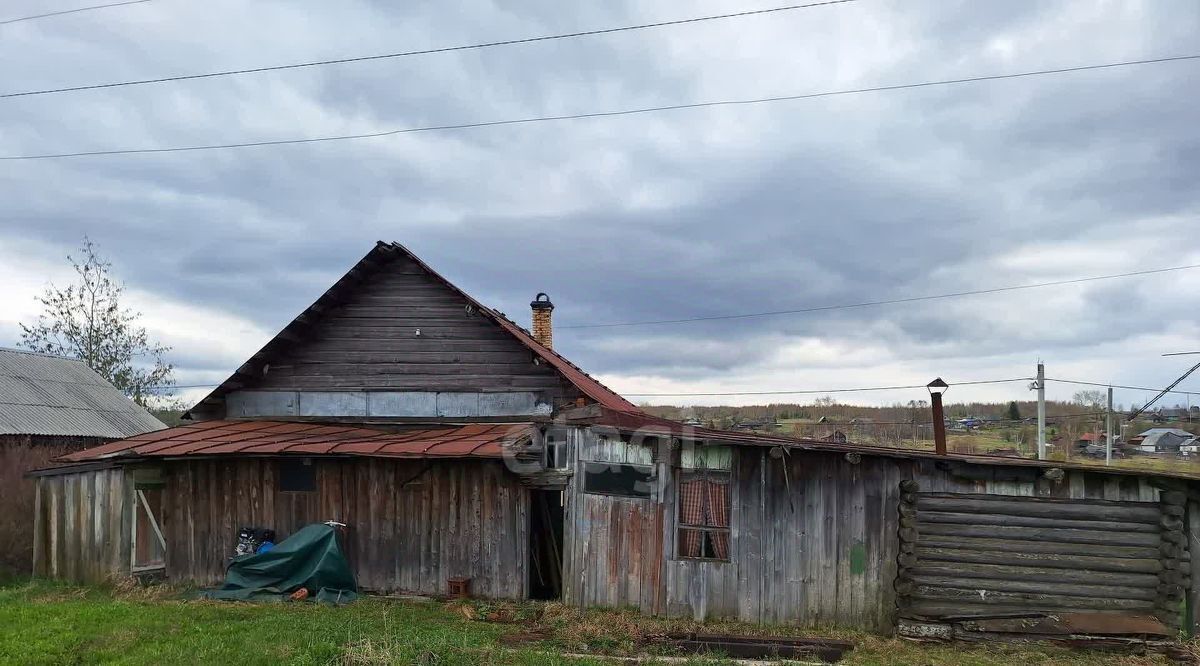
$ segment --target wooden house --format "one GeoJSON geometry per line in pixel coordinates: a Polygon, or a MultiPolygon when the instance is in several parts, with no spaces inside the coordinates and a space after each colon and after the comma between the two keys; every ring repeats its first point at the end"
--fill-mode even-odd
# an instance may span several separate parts
{"type": "Polygon", "coordinates": [[[532,333],[468,296],[400,245],[381,243],[189,413],[193,424],[122,440],[67,456],[70,467],[39,472],[35,525],[38,573],[81,581],[147,571],[203,585],[218,583],[241,526],[270,526],[283,537],[307,523],[332,520],[348,524],[347,552],[362,587],[372,591],[444,594],[464,579],[473,595],[504,598],[560,598],[571,605],[637,607],[646,613],[812,625],[842,624],[889,632],[903,622],[937,623],[974,616],[1077,611],[1180,624],[1193,573],[1187,535],[1200,521],[1191,478],[1013,458],[947,454],[707,429],[651,417],[551,350],[551,304],[542,293],[532,303],[532,333]]]}

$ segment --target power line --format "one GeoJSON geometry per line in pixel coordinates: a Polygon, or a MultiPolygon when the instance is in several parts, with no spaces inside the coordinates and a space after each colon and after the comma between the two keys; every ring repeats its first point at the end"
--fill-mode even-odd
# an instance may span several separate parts
{"type": "Polygon", "coordinates": [[[150,2],[152,0],[128,0],[126,1],[107,4],[90,6],[35,15],[4,20],[0,20],[0,25],[4,25],[13,23],[57,16],[88,11],[116,7],[150,2]]]}
{"type": "MultiPolygon", "coordinates": [[[[707,396],[734,396],[767,395],[820,394],[896,390],[925,389],[927,385],[900,385],[816,390],[812,389],[796,390],[733,392],[675,392],[653,393],[622,393],[623,395],[637,397],[707,396]]],[[[1027,376],[1022,378],[958,382],[951,383],[950,386],[958,386],[1021,382],[1031,381],[1027,376]]]]}
{"type": "MultiPolygon", "coordinates": [[[[1107,383],[1092,382],[1057,378],[1046,378],[1046,381],[1052,381],[1069,384],[1100,387],[1109,387],[1117,389],[1147,391],[1161,392],[1165,389],[1158,388],[1123,385],[1107,383]]],[[[1169,394],[1190,395],[1200,395],[1200,392],[1195,392],[1173,390],[1164,392],[1169,394]]]]}
{"type": "Polygon", "coordinates": [[[710,21],[738,18],[854,2],[858,0],[830,0],[819,2],[784,6],[755,10],[601,29],[456,46],[342,58],[280,65],[218,71],[205,73],[47,89],[0,94],[0,98],[22,97],[131,86],[211,78],[332,65],[481,49],[600,35],[628,31],[642,30],[710,21]]]}
{"type": "MultiPolygon", "coordinates": [[[[818,429],[829,426],[846,426],[864,429],[869,429],[874,426],[905,426],[928,427],[934,425],[932,421],[895,420],[879,421],[867,416],[858,417],[850,416],[851,421],[800,421],[787,424],[804,428],[818,429]]],[[[1025,423],[1035,419],[1029,418],[1018,419],[1000,418],[972,418],[960,419],[946,418],[952,422],[967,420],[988,424],[1008,424],[1025,423]]],[[[1100,411],[1053,415],[1047,415],[1047,421],[1098,416],[1104,416],[1108,412],[1100,411]]],[[[899,409],[906,410],[911,408],[906,407],[892,408],[881,407],[872,409],[899,409]]],[[[846,418],[846,415],[839,415],[838,418],[846,418]]]]}
{"type": "Polygon", "coordinates": [[[1116,279],[1200,268],[1200,264],[1182,266],[1064,280],[1022,285],[1009,286],[922,296],[793,309],[729,315],[719,315],[674,319],[592,324],[583,324],[559,326],[560,329],[586,329],[686,323],[708,321],[743,319],[858,308],[980,295],[1065,285],[1094,281],[1116,279]]]}
{"type": "Polygon", "coordinates": [[[121,149],[10,156],[0,156],[0,160],[24,160],[182,152],[299,144],[375,138],[411,133],[468,129],[580,119],[603,118],[679,110],[740,105],[747,105],[919,88],[1009,79],[1200,59],[1200,54],[1022,72],[1007,74],[850,89],[750,99],[711,101],[599,112],[541,116],[514,119],[406,128],[378,132],[299,139],[289,139],[161,148],[121,149]]]}

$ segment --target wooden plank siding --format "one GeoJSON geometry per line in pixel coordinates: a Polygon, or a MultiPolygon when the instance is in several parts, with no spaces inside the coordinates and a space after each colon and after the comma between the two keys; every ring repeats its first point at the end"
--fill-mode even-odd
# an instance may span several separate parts
{"type": "Polygon", "coordinates": [[[39,508],[35,506],[35,481],[24,476],[29,471],[50,466],[52,461],[56,458],[109,440],[101,437],[65,437],[42,435],[22,435],[0,434],[0,573],[18,575],[30,575],[35,547],[29,517],[39,508]]]}
{"type": "Polygon", "coordinates": [[[223,580],[225,563],[235,547],[240,526],[272,527],[280,540],[307,524],[332,520],[349,525],[344,547],[361,586],[368,591],[446,594],[448,577],[471,577],[472,593],[481,597],[524,598],[526,587],[526,552],[528,547],[527,492],[501,463],[488,461],[431,461],[372,458],[315,458],[316,492],[280,492],[274,458],[235,458],[168,462],[162,522],[167,545],[167,576],[172,580],[211,586],[223,580]]]}
{"type": "Polygon", "coordinates": [[[36,478],[37,503],[33,521],[34,558],[33,575],[81,583],[98,583],[128,574],[130,570],[130,530],[133,487],[122,467],[36,478]]]}
{"type": "MultiPolygon", "coordinates": [[[[575,477],[567,488],[564,601],[575,605],[634,606],[647,613],[703,618],[736,618],[747,622],[852,626],[887,632],[895,627],[900,481],[916,480],[923,491],[1157,503],[1159,492],[1146,478],[1069,470],[1059,483],[1025,472],[1020,481],[1004,468],[973,466],[970,474],[962,475],[938,461],[864,456],[855,464],[840,453],[792,451],[781,459],[772,458],[766,448],[742,447],[735,449],[731,494],[731,555],[729,563],[675,558],[676,468],[664,461],[656,463],[660,490],[655,498],[635,499],[583,493],[575,477]]],[[[597,449],[586,432],[578,449],[584,459],[597,449]]]]}
{"type": "Polygon", "coordinates": [[[347,295],[345,301],[323,313],[288,350],[261,375],[246,381],[244,388],[263,390],[373,390],[466,392],[537,391],[554,405],[575,399],[579,392],[546,363],[535,363],[533,353],[494,322],[476,312],[465,299],[437,281],[409,258],[396,257],[347,295]]]}

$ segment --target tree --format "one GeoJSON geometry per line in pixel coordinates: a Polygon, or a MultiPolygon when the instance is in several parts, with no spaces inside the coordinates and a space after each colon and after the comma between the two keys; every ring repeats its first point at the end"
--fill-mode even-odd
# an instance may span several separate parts
{"type": "Polygon", "coordinates": [[[1007,419],[1011,421],[1020,421],[1022,417],[1021,416],[1019,406],[1016,401],[1010,401],[1007,410],[1007,419]]]}
{"type": "Polygon", "coordinates": [[[33,351],[80,359],[140,405],[156,404],[165,397],[160,391],[174,386],[173,367],[162,358],[171,349],[150,340],[146,328],[136,325],[142,314],[120,305],[125,286],[110,277],[111,264],[98,255],[96,246],[86,236],[81,246],[79,258],[67,255],[77,275],[76,283],[60,289],[51,284],[37,299],[44,310],[31,325],[21,324],[21,345],[33,351]]]}
{"type": "Polygon", "coordinates": [[[1107,396],[1105,392],[1100,390],[1082,390],[1073,394],[1072,402],[1085,407],[1096,409],[1100,409],[1104,407],[1107,401],[1107,396]]]}

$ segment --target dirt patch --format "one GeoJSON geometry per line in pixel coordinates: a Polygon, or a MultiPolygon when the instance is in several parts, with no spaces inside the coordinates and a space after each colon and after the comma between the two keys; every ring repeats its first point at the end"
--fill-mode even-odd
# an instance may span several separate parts
{"type": "Polygon", "coordinates": [[[552,633],[544,629],[537,629],[523,630],[512,633],[500,635],[499,640],[501,644],[510,647],[516,647],[539,643],[553,639],[552,633]]]}

